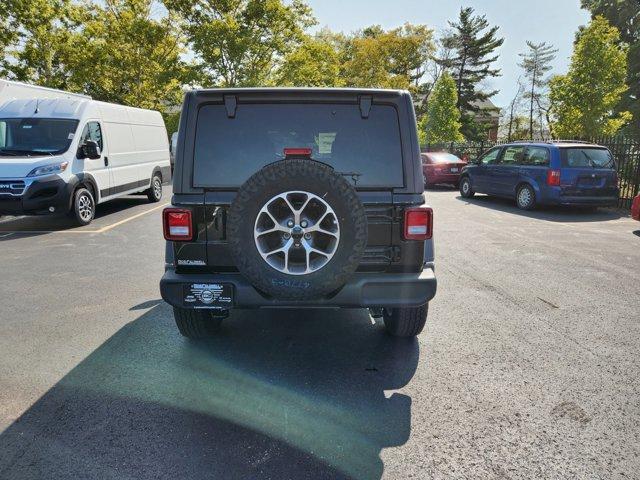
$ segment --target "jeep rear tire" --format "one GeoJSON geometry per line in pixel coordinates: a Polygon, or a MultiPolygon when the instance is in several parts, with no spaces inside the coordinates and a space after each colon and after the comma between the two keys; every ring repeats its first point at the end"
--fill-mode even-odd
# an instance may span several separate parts
{"type": "Polygon", "coordinates": [[[421,333],[425,325],[428,312],[428,303],[417,307],[406,307],[383,309],[383,318],[386,329],[389,334],[399,337],[411,337],[416,336],[421,333]]]}
{"type": "Polygon", "coordinates": [[[180,333],[185,337],[192,339],[200,339],[211,335],[217,332],[225,315],[216,315],[210,310],[198,310],[173,307],[174,319],[180,333]]]}
{"type": "Polygon", "coordinates": [[[240,187],[229,211],[228,226],[228,239],[235,264],[243,275],[260,291],[277,299],[290,300],[303,300],[316,299],[331,293],[343,286],[359,265],[367,243],[367,226],[365,210],[355,190],[345,178],[328,165],[308,159],[287,159],[267,165],[252,176],[240,187]],[[259,225],[265,218],[269,225],[259,225]],[[323,218],[332,220],[325,225],[323,218]],[[267,234],[265,245],[260,244],[267,234]]]}

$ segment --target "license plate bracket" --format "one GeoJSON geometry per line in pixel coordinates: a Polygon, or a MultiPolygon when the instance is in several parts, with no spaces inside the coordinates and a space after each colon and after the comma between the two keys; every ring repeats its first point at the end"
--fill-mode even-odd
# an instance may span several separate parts
{"type": "Polygon", "coordinates": [[[226,283],[196,283],[192,284],[185,284],[183,287],[183,303],[185,307],[199,309],[226,309],[233,306],[234,298],[234,289],[232,284],[226,283]]]}

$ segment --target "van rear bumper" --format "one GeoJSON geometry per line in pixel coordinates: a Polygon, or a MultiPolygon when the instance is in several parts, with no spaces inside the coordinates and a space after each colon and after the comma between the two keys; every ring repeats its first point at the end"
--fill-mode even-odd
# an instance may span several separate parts
{"type": "MultiPolygon", "coordinates": [[[[25,185],[24,190],[20,195],[14,195],[0,191],[0,215],[31,215],[57,213],[65,213],[69,211],[73,186],[56,176],[51,176],[41,179],[16,179],[15,182],[24,182],[25,185]],[[55,210],[53,212],[49,211],[51,207],[55,210]]],[[[11,180],[0,179],[0,182],[8,182],[11,180]]]]}
{"type": "Polygon", "coordinates": [[[618,202],[618,196],[558,196],[558,197],[547,203],[550,203],[558,205],[575,206],[600,206],[604,207],[611,206],[616,206],[618,202]]]}
{"type": "Polygon", "coordinates": [[[433,269],[425,268],[421,273],[356,273],[350,279],[336,294],[330,297],[306,301],[277,300],[260,293],[240,273],[200,274],[178,274],[172,268],[166,271],[160,282],[161,297],[173,307],[188,308],[183,301],[184,295],[184,286],[196,283],[225,283],[233,285],[234,295],[233,307],[240,308],[285,307],[317,307],[352,308],[416,306],[425,304],[435,296],[437,283],[433,269]]]}

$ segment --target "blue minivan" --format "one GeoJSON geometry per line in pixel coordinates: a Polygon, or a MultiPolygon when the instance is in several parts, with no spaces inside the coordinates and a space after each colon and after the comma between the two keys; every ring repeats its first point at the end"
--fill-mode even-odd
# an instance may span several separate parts
{"type": "Polygon", "coordinates": [[[515,199],[518,207],[525,210],[531,210],[537,205],[613,206],[617,204],[619,190],[615,163],[609,149],[595,144],[576,142],[517,142],[496,146],[485,153],[477,160],[463,168],[459,185],[461,196],[468,199],[476,193],[481,193],[515,199]]]}

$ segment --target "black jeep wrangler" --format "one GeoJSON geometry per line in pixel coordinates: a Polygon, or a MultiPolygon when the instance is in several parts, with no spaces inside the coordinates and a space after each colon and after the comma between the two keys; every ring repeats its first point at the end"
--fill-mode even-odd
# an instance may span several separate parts
{"type": "Polygon", "coordinates": [[[431,208],[424,207],[423,180],[414,111],[410,95],[404,91],[349,89],[201,89],[186,94],[182,109],[175,161],[172,206],[162,213],[166,241],[166,271],[160,283],[162,298],[172,306],[179,331],[189,338],[199,338],[215,330],[232,308],[369,308],[374,316],[382,316],[388,332],[398,336],[416,336],[424,327],[429,303],[436,291],[432,235],[433,219],[431,208]]]}

